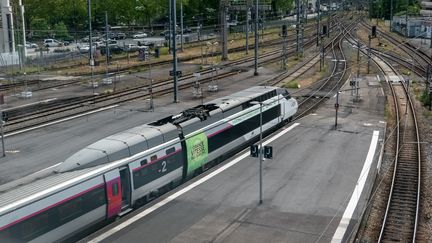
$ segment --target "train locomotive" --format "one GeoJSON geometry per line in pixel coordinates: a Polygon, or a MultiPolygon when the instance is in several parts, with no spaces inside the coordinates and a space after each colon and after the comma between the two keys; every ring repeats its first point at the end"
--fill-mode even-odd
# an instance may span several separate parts
{"type": "Polygon", "coordinates": [[[88,229],[107,222],[130,211],[133,207],[144,203],[221,161],[228,155],[243,148],[259,137],[260,115],[260,104],[252,105],[252,101],[261,102],[263,131],[267,132],[291,120],[298,108],[297,101],[291,97],[286,89],[268,86],[257,86],[214,100],[174,115],[109,136],[85,147],[68,158],[61,164],[42,174],[31,175],[23,181],[10,183],[0,187],[0,242],[43,242],[66,241],[88,229]]]}

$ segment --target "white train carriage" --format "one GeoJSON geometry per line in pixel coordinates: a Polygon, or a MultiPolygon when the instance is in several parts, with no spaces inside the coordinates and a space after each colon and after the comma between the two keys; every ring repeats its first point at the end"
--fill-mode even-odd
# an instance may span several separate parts
{"type": "Polygon", "coordinates": [[[95,225],[102,224],[130,210],[131,206],[143,203],[153,196],[172,187],[208,167],[212,162],[237,149],[244,147],[259,135],[259,121],[260,109],[259,105],[252,105],[250,101],[258,101],[263,103],[263,130],[268,131],[289,119],[297,112],[297,102],[289,96],[285,89],[258,86],[199,106],[149,124],[136,127],[113,135],[96,142],[75,153],[52,171],[6,185],[0,186],[0,242],[48,242],[65,240],[95,225]]]}

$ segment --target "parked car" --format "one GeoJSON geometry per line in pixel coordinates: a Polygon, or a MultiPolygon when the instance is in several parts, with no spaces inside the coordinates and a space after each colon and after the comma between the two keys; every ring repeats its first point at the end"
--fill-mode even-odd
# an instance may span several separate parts
{"type": "Polygon", "coordinates": [[[77,48],[80,53],[88,53],[90,49],[90,46],[88,45],[78,45],[77,48]]]}
{"type": "Polygon", "coordinates": [[[26,42],[26,48],[38,48],[38,45],[34,43],[28,42],[26,42]]]}
{"type": "Polygon", "coordinates": [[[121,33],[117,33],[117,39],[126,39],[126,34],[124,33],[119,32],[121,33]]]}
{"type": "Polygon", "coordinates": [[[144,45],[139,46],[134,44],[126,44],[123,49],[124,49],[125,52],[133,52],[141,50],[145,50],[148,51],[149,49],[149,47],[147,46],[142,46],[144,45]]]}
{"type": "Polygon", "coordinates": [[[183,33],[187,34],[192,33],[192,29],[187,27],[183,29],[183,33]]]}
{"type": "MultiPolygon", "coordinates": [[[[92,40],[93,42],[98,41],[100,41],[101,37],[99,36],[92,36],[92,40]]],[[[85,42],[89,42],[89,37],[87,37],[89,36],[85,37],[80,41],[85,42]]]]}
{"type": "Polygon", "coordinates": [[[107,42],[109,46],[114,45],[118,45],[118,42],[115,40],[107,39],[109,40],[103,41],[103,45],[106,45],[107,42]]]}
{"type": "Polygon", "coordinates": [[[139,46],[138,46],[134,44],[128,44],[124,46],[124,51],[129,52],[134,52],[139,50],[139,46]]]}
{"type": "Polygon", "coordinates": [[[133,35],[133,39],[147,38],[145,37],[149,36],[145,33],[141,32],[133,35]]]}
{"type": "MultiPolygon", "coordinates": [[[[110,55],[115,54],[119,54],[123,52],[123,48],[119,47],[121,46],[116,45],[112,45],[108,47],[110,51],[110,55]]],[[[100,49],[101,55],[105,55],[106,53],[106,48],[105,46],[101,46],[100,49]]]]}
{"type": "Polygon", "coordinates": [[[117,38],[117,34],[116,34],[112,32],[107,33],[109,34],[104,34],[103,33],[102,38],[107,39],[115,39],[117,38]]]}
{"type": "Polygon", "coordinates": [[[63,43],[54,39],[46,39],[45,38],[44,43],[43,45],[46,47],[58,47],[63,46],[63,43]]]}
{"type": "Polygon", "coordinates": [[[160,34],[160,36],[166,36],[170,35],[170,31],[168,30],[164,30],[166,31],[162,31],[160,34]]]}

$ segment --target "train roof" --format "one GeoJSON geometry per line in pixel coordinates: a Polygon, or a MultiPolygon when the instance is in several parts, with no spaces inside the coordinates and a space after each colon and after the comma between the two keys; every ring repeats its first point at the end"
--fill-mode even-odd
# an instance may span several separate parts
{"type": "Polygon", "coordinates": [[[87,146],[69,157],[57,167],[57,172],[63,172],[80,169],[91,167],[129,157],[135,154],[176,138],[178,135],[177,127],[169,123],[162,126],[141,125],[109,136],[87,146]]]}
{"type": "Polygon", "coordinates": [[[225,111],[229,110],[253,99],[264,94],[274,90],[279,89],[278,87],[268,86],[253,86],[253,87],[234,93],[230,95],[213,100],[205,104],[212,104],[210,103],[216,104],[221,110],[225,111]]]}

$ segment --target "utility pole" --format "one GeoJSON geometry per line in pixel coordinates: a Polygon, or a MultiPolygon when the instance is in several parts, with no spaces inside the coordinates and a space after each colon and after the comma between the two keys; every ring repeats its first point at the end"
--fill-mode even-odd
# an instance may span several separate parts
{"type": "Polygon", "coordinates": [[[22,0],[19,1],[21,16],[22,26],[22,30],[23,46],[22,61],[25,66],[26,55],[27,57],[26,42],[25,24],[24,11],[24,5],[22,4],[22,0]]]}
{"type": "Polygon", "coordinates": [[[183,46],[184,42],[183,36],[184,32],[184,24],[183,26],[184,22],[183,9],[183,1],[181,1],[180,9],[181,19],[180,17],[181,23],[181,49],[182,53],[184,50],[183,46]]]}
{"type": "MultiPolygon", "coordinates": [[[[173,31],[172,28],[173,30],[172,23],[172,0],[168,0],[169,2],[169,10],[168,8],[169,16],[169,35],[172,35],[173,31]]],[[[172,36],[169,36],[168,41],[168,45],[169,49],[168,50],[171,55],[172,48],[171,41],[172,36]]],[[[174,27],[174,34],[175,32],[175,25],[174,27]]],[[[175,5],[175,0],[174,3],[175,5]]]]}
{"type": "Polygon", "coordinates": [[[324,65],[324,44],[323,37],[324,39],[324,34],[320,34],[318,38],[320,38],[320,42],[321,48],[320,46],[321,51],[320,58],[320,73],[323,69],[324,65]]]}
{"type": "Polygon", "coordinates": [[[109,63],[109,56],[110,54],[108,42],[108,14],[106,10],[105,12],[105,24],[106,44],[105,43],[106,50],[105,55],[106,53],[106,73],[105,78],[108,79],[109,77],[108,67],[109,63]]]}
{"type": "Polygon", "coordinates": [[[296,50],[297,56],[299,56],[300,48],[300,0],[296,0],[296,50]]]}
{"type": "Polygon", "coordinates": [[[258,31],[259,11],[259,0],[256,0],[255,5],[255,41],[255,45],[254,56],[255,54],[254,63],[254,76],[258,76],[258,46],[259,36],[258,31]]]}
{"type": "Polygon", "coordinates": [[[88,8],[88,12],[89,36],[89,65],[92,66],[94,65],[93,51],[92,44],[92,27],[91,20],[92,22],[91,13],[91,0],[87,0],[88,8]]]}
{"type": "Polygon", "coordinates": [[[331,37],[330,36],[330,31],[331,27],[330,24],[330,20],[332,13],[331,14],[332,10],[330,9],[327,13],[327,38],[331,37]]]}
{"type": "Polygon", "coordinates": [[[302,0],[301,8],[302,6],[301,17],[302,15],[300,24],[301,30],[301,37],[300,52],[302,57],[303,57],[304,49],[304,21],[306,12],[305,11],[305,2],[302,0]]]}
{"type": "Polygon", "coordinates": [[[172,33],[171,31],[172,38],[172,42],[173,46],[172,50],[173,58],[173,76],[174,96],[174,103],[178,103],[178,88],[177,63],[177,59],[176,32],[176,0],[170,0],[171,4],[172,24],[172,33]]]}
{"type": "MultiPolygon", "coordinates": [[[[428,67],[429,73],[428,71],[429,76],[427,82],[428,80],[429,94],[429,111],[431,111],[432,109],[432,82],[431,78],[432,74],[430,69],[431,67],[430,63],[432,63],[432,52],[430,55],[430,62],[428,63],[428,67]]],[[[430,40],[431,42],[430,45],[432,49],[432,26],[430,26],[430,40]]]]}
{"type": "Polygon", "coordinates": [[[393,0],[390,0],[390,30],[392,33],[393,29],[392,26],[393,12],[393,0]]]}
{"type": "Polygon", "coordinates": [[[285,70],[287,69],[287,37],[288,33],[287,26],[285,23],[282,27],[283,46],[283,54],[282,69],[285,70]]]}
{"type": "Polygon", "coordinates": [[[368,55],[367,70],[367,74],[371,73],[370,72],[370,68],[371,54],[371,42],[372,36],[370,35],[368,35],[368,55]]]}
{"type": "Polygon", "coordinates": [[[220,13],[221,33],[221,48],[222,54],[221,58],[223,61],[228,60],[228,40],[227,15],[228,5],[227,1],[221,1],[220,4],[220,13]]]}
{"type": "Polygon", "coordinates": [[[317,47],[319,46],[320,38],[320,0],[317,0],[316,4],[317,6],[316,5],[317,13],[317,47]]]}
{"type": "Polygon", "coordinates": [[[249,26],[251,15],[251,8],[248,6],[246,9],[246,56],[249,52],[249,26]]]}
{"type": "Polygon", "coordinates": [[[89,35],[89,63],[91,71],[91,83],[93,95],[95,94],[95,88],[93,76],[94,74],[94,68],[93,70],[94,64],[94,55],[93,50],[92,31],[92,27],[91,8],[91,0],[87,0],[88,8],[89,35]]]}

